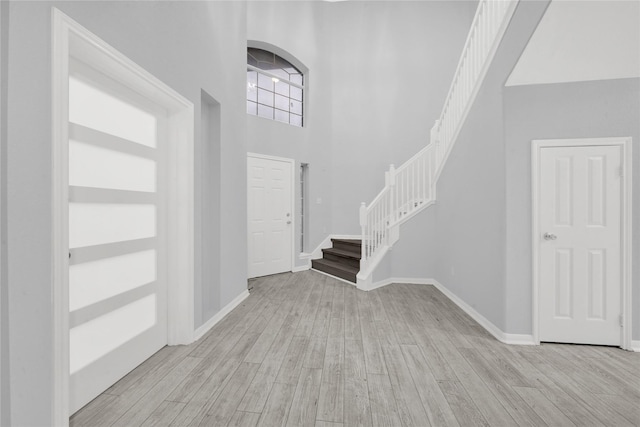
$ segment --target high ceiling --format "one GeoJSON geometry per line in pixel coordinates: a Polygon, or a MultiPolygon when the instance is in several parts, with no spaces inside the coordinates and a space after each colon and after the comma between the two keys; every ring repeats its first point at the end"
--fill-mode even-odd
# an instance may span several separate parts
{"type": "Polygon", "coordinates": [[[507,81],[507,86],[640,77],[640,2],[636,0],[612,1],[553,0],[507,81]]]}

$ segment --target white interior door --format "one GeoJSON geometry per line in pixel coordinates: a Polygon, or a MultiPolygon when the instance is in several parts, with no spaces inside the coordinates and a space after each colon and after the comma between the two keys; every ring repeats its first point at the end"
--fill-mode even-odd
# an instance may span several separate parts
{"type": "Polygon", "coordinates": [[[69,156],[68,160],[69,274],[69,338],[70,370],[69,389],[70,413],[74,413],[166,344],[167,340],[166,237],[165,170],[163,138],[166,112],[127,87],[114,81],[97,71],[76,61],[71,61],[69,84],[69,156]]]}
{"type": "Polygon", "coordinates": [[[578,146],[574,147],[549,147],[541,149],[540,165],[539,256],[540,263],[539,280],[539,335],[541,341],[610,345],[621,344],[621,197],[621,148],[617,146],[578,146]]]}
{"type": "Polygon", "coordinates": [[[249,277],[256,277],[289,271],[292,269],[292,232],[293,228],[292,179],[293,161],[285,160],[248,156],[248,250],[249,256],[248,269],[249,277]]]}

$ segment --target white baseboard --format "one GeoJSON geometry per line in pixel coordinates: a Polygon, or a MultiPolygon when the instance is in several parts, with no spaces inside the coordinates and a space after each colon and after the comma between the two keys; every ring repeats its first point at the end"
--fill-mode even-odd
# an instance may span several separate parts
{"type": "Polygon", "coordinates": [[[356,286],[356,284],[352,282],[341,278],[316,269],[310,269],[313,271],[332,278],[338,281],[340,281],[353,286],[356,286]]]}
{"type": "Polygon", "coordinates": [[[297,255],[299,260],[304,262],[303,265],[297,266],[293,266],[292,270],[290,270],[294,273],[308,270],[312,267],[311,266],[312,253],[306,253],[304,252],[297,255]]]}
{"type": "Polygon", "coordinates": [[[409,284],[433,284],[433,280],[424,278],[389,278],[374,283],[369,286],[364,285],[358,288],[364,291],[369,291],[386,286],[390,284],[396,283],[409,284]]]}
{"type": "Polygon", "coordinates": [[[431,282],[435,287],[457,305],[479,324],[500,341],[507,344],[522,345],[536,345],[532,335],[522,334],[509,334],[504,332],[448,289],[433,278],[431,282]]]}
{"type": "Polygon", "coordinates": [[[520,345],[537,345],[534,339],[532,334],[513,334],[505,333],[501,331],[503,338],[495,337],[500,341],[507,344],[520,345]]]}
{"type": "Polygon", "coordinates": [[[305,271],[309,270],[311,268],[310,264],[306,264],[308,265],[297,266],[293,267],[292,271],[293,273],[305,271]]]}
{"type": "Polygon", "coordinates": [[[194,342],[201,338],[214,326],[236,307],[246,299],[249,295],[248,289],[246,290],[228,304],[212,317],[204,324],[196,329],[194,332],[194,342]]]}
{"type": "MultiPolygon", "coordinates": [[[[510,334],[504,332],[483,316],[452,292],[436,280],[429,278],[390,278],[367,285],[364,280],[358,284],[358,289],[365,291],[369,291],[395,283],[404,283],[415,284],[432,285],[440,291],[497,339],[502,342],[507,344],[522,345],[536,345],[532,335],[524,334],[510,334]]],[[[640,351],[640,341],[632,342],[633,351],[640,351]]]]}
{"type": "Polygon", "coordinates": [[[322,249],[330,248],[332,246],[331,239],[332,235],[328,235],[310,254],[311,254],[310,259],[317,259],[322,258],[322,249]]]}
{"type": "Polygon", "coordinates": [[[640,340],[632,340],[631,343],[631,350],[635,352],[640,352],[640,340]]]}

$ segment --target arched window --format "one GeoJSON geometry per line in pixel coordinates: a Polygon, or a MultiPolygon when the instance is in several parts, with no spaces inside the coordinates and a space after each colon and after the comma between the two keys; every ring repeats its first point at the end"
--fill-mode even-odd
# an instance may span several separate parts
{"type": "Polygon", "coordinates": [[[299,127],[303,126],[303,106],[304,76],[302,72],[285,59],[274,53],[261,49],[251,47],[247,48],[247,113],[253,115],[290,124],[299,127]]]}

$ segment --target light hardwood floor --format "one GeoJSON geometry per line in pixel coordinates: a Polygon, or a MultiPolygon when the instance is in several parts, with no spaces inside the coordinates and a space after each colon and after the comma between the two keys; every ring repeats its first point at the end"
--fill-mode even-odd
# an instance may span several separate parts
{"type": "Polygon", "coordinates": [[[189,346],[165,347],[73,416],[71,426],[178,426],[193,425],[216,426],[306,426],[329,427],[360,425],[386,426],[473,425],[625,426],[640,425],[640,355],[613,348],[571,345],[511,346],[500,343],[432,286],[395,284],[369,292],[360,292],[354,287],[313,271],[292,274],[288,273],[251,280],[252,294],[199,341],[189,346]]]}

